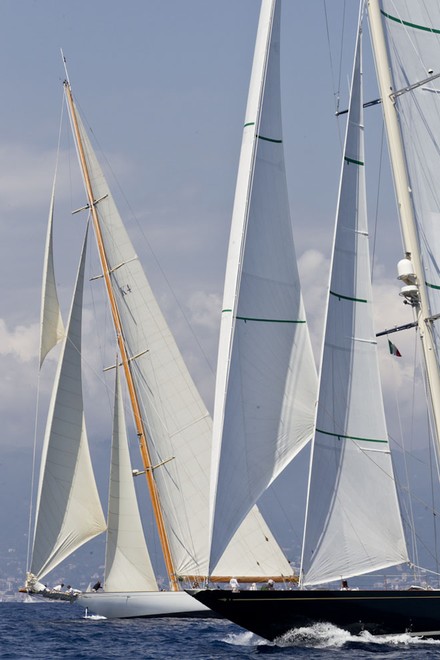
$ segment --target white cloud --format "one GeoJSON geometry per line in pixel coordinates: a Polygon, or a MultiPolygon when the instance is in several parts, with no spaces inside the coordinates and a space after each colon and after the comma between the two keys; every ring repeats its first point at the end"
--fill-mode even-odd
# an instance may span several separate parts
{"type": "Polygon", "coordinates": [[[21,362],[29,362],[35,359],[38,353],[39,341],[39,324],[32,324],[28,326],[22,325],[18,325],[10,331],[4,319],[0,319],[0,355],[13,355],[21,362]]]}

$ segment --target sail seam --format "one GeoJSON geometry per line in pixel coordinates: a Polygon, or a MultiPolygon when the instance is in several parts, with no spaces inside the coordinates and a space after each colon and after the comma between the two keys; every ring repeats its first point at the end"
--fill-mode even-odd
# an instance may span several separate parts
{"type": "Polygon", "coordinates": [[[316,432],[320,433],[341,439],[349,439],[357,441],[361,441],[379,443],[383,443],[388,444],[388,440],[359,437],[330,432],[326,431],[316,428],[316,432]]]}
{"type": "Polygon", "coordinates": [[[431,27],[427,27],[407,21],[391,15],[381,10],[381,14],[385,17],[391,20],[401,24],[405,26],[436,34],[440,34],[440,29],[436,29],[431,27]]]}
{"type": "Polygon", "coordinates": [[[330,294],[338,298],[338,299],[342,299],[357,302],[363,303],[367,303],[369,301],[365,299],[361,299],[344,295],[335,292],[331,290],[330,289],[330,294]]]}

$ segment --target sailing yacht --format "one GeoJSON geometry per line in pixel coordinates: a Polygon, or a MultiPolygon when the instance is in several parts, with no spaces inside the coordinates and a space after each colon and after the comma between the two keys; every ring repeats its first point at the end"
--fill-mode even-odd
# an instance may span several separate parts
{"type": "MultiPolygon", "coordinates": [[[[112,462],[104,591],[60,595],[44,588],[41,580],[63,560],[89,539],[104,531],[106,527],[92,470],[85,429],[81,376],[81,294],[84,275],[84,256],[81,263],[69,322],[65,333],[61,322],[53,268],[52,224],[53,220],[53,194],[47,239],[42,304],[42,348],[40,362],[61,337],[63,344],[48,417],[41,467],[32,557],[24,591],[54,598],[70,598],[94,613],[110,617],[208,615],[208,609],[190,597],[182,587],[204,584],[208,576],[209,520],[209,484],[212,430],[211,418],[193,382],[175,341],[155,298],[118,211],[75,103],[66,70],[64,91],[88,203],[81,208],[89,217],[94,233],[102,271],[98,278],[104,281],[115,330],[118,358],[114,368],[123,372],[164,560],[169,580],[169,589],[160,592],[143,540],[130,471],[119,392],[120,384],[116,383],[112,462]]],[[[218,557],[211,581],[228,581],[233,576],[240,581],[259,582],[271,578],[278,581],[296,580],[293,570],[257,508],[253,506],[218,557]]]]}
{"type": "MultiPolygon", "coordinates": [[[[440,638],[440,591],[420,588],[411,590],[348,590],[346,578],[367,574],[409,561],[394,477],[380,385],[376,338],[374,327],[367,216],[366,212],[363,101],[362,94],[361,19],[364,7],[361,3],[334,237],[318,395],[311,454],[299,589],[232,593],[205,590],[197,593],[195,598],[236,623],[272,641],[291,630],[325,621],[356,634],[365,631],[375,634],[408,634],[440,638]],[[319,587],[343,580],[341,590],[319,587]]],[[[397,270],[403,285],[401,293],[414,318],[422,342],[428,385],[428,407],[437,439],[439,427],[439,335],[438,331],[440,276],[436,255],[440,246],[438,223],[440,208],[438,190],[440,117],[437,61],[440,55],[440,8],[437,2],[409,0],[397,5],[391,0],[368,0],[369,20],[405,249],[397,270]]],[[[267,54],[279,36],[280,0],[263,0],[255,57],[265,45],[267,54]]],[[[265,95],[275,93],[268,66],[260,83],[265,95]]],[[[222,469],[221,449],[217,451],[219,473],[222,469]]],[[[214,559],[216,535],[212,536],[214,559]]]]}

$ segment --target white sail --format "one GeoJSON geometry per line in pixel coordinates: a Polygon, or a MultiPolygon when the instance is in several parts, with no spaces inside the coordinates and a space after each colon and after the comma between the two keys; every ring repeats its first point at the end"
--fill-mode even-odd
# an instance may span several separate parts
{"type": "Polygon", "coordinates": [[[438,316],[440,308],[440,265],[438,261],[440,246],[440,196],[438,186],[438,175],[440,163],[440,151],[438,139],[440,128],[440,91],[438,59],[440,55],[440,8],[437,2],[423,3],[413,0],[397,3],[387,0],[381,3],[375,0],[370,2],[369,11],[372,39],[383,106],[406,259],[410,259],[414,276],[409,282],[402,278],[408,286],[401,292],[413,307],[418,324],[427,376],[434,432],[440,452],[440,337],[438,316]]]}
{"type": "Polygon", "coordinates": [[[42,291],[41,306],[40,335],[40,357],[39,362],[40,368],[47,354],[64,336],[64,327],[58,300],[54,271],[53,256],[53,240],[52,236],[55,189],[55,177],[54,179],[50,204],[44,259],[42,291]]]}
{"type": "Polygon", "coordinates": [[[213,437],[212,494],[212,531],[211,566],[215,565],[229,539],[255,502],[311,437],[317,389],[316,372],[301,294],[292,232],[283,152],[280,93],[280,1],[263,0],[261,11],[246,113],[228,253],[218,357],[213,437]]]}
{"type": "Polygon", "coordinates": [[[304,584],[316,584],[361,574],[407,561],[407,554],[397,498],[383,406],[373,319],[372,293],[365,188],[361,56],[361,40],[359,34],[354,69],[341,178],[328,301],[315,434],[313,448],[302,565],[304,584]]]}
{"type": "Polygon", "coordinates": [[[87,235],[86,235],[78,273],[66,335],[59,361],[47,421],[40,474],[35,530],[30,572],[39,580],[84,543],[104,531],[106,526],[94,478],[84,420],[81,369],[81,330],[84,271],[87,235]]]}
{"type": "Polygon", "coordinates": [[[109,490],[108,523],[104,581],[104,590],[113,592],[140,591],[157,591],[158,588],[145,541],[134,485],[125,423],[125,419],[119,375],[119,368],[116,366],[116,375],[112,443],[110,481],[109,490]]]}
{"type": "MultiPolygon", "coordinates": [[[[156,467],[154,472],[176,575],[181,576],[206,576],[208,571],[209,513],[209,487],[212,428],[211,418],[193,382],[178,348],[150,287],[122,221],[79,115],[77,114],[78,123],[86,160],[101,227],[106,255],[128,355],[148,440],[151,461],[156,467]]],[[[251,532],[248,539],[240,530],[238,542],[245,553],[240,559],[241,575],[287,575],[292,573],[290,566],[258,512],[251,512],[247,525],[251,532]],[[256,538],[266,550],[257,562],[255,559],[256,538]],[[279,568],[275,571],[267,569],[265,560],[266,555],[270,555],[270,567],[277,563],[279,568]],[[247,555],[249,564],[244,571],[247,555]]],[[[236,552],[231,550],[228,554],[230,562],[223,561],[222,566],[227,575],[238,574],[235,563],[236,552]]]]}

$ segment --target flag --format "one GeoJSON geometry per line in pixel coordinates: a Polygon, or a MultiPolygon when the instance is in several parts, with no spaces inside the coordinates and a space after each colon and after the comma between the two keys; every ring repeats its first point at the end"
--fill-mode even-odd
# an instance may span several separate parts
{"type": "Polygon", "coordinates": [[[391,354],[397,357],[401,357],[401,354],[397,347],[389,340],[388,339],[389,350],[390,354],[391,354]]]}

